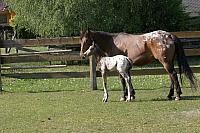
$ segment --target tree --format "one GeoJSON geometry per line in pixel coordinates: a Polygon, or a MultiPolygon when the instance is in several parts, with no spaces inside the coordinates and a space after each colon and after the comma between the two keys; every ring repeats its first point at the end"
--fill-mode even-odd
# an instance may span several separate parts
{"type": "Polygon", "coordinates": [[[140,0],[106,0],[108,1],[102,0],[7,0],[11,8],[16,11],[17,14],[14,20],[13,25],[18,25],[19,28],[25,28],[32,31],[36,34],[47,37],[65,36],[69,36],[78,35],[80,30],[84,28],[90,27],[95,30],[98,30],[110,32],[121,32],[136,33],[147,32],[155,30],[160,29],[171,31],[180,30],[185,29],[184,25],[185,21],[188,16],[183,12],[183,8],[181,6],[181,0],[140,0]]]}
{"type": "Polygon", "coordinates": [[[146,0],[141,0],[140,14],[142,22],[143,22],[142,26],[142,30],[143,32],[147,32],[158,29],[166,30],[171,31],[176,31],[183,30],[187,29],[186,24],[189,17],[189,15],[188,14],[184,12],[184,9],[182,5],[182,0],[150,0],[152,1],[146,0]]]}

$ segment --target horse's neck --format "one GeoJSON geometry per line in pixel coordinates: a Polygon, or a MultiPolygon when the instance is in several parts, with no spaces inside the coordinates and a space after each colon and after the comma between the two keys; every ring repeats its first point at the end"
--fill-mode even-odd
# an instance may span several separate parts
{"type": "Polygon", "coordinates": [[[96,56],[96,61],[98,64],[101,59],[102,58],[106,56],[106,53],[100,49],[98,45],[96,47],[95,58],[96,56]]]}
{"type": "Polygon", "coordinates": [[[103,52],[108,54],[110,52],[111,48],[111,42],[110,44],[112,37],[112,35],[108,33],[102,32],[93,32],[93,38],[96,44],[98,44],[99,47],[103,52]]]}

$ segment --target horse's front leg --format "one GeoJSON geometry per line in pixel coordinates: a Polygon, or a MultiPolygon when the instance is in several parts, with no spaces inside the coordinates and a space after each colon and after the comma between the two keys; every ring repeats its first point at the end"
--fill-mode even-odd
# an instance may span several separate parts
{"type": "Polygon", "coordinates": [[[107,84],[107,79],[106,72],[102,71],[102,76],[103,84],[104,94],[102,102],[107,102],[108,101],[108,97],[107,84]]]}
{"type": "Polygon", "coordinates": [[[122,86],[122,95],[120,99],[120,101],[126,101],[126,97],[128,94],[126,84],[126,82],[123,76],[120,74],[120,79],[122,86]]]}

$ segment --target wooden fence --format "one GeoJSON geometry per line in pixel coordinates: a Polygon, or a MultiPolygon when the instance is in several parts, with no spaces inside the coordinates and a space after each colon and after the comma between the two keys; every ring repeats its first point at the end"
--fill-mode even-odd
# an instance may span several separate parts
{"type": "MultiPolygon", "coordinates": [[[[17,63],[35,62],[54,61],[60,61],[83,60],[79,57],[79,53],[70,49],[75,48],[80,48],[79,37],[63,37],[59,38],[55,38],[35,39],[28,39],[6,40],[0,40],[0,49],[11,48],[16,48],[21,50],[25,50],[29,52],[27,52],[8,54],[9,53],[4,54],[2,53],[0,57],[0,62],[1,66],[4,64],[17,63]],[[58,46],[62,46],[64,45],[66,49],[62,50],[46,51],[39,51],[27,49],[27,47],[37,47],[58,46]]],[[[22,69],[28,69],[45,68],[62,67],[66,65],[37,66],[13,67],[1,67],[0,71],[0,90],[2,90],[2,84],[1,77],[23,78],[30,78],[34,79],[45,78],[81,78],[90,77],[91,83],[91,87],[93,90],[97,89],[96,78],[97,77],[101,76],[99,71],[96,71],[96,65],[93,57],[91,55],[90,60],[90,71],[84,72],[54,72],[32,73],[19,73],[5,74],[1,73],[1,70],[22,69]]],[[[181,41],[184,45],[186,47],[185,52],[187,56],[196,56],[200,55],[200,32],[172,32],[181,39],[181,41]]],[[[167,74],[163,68],[147,68],[140,70],[131,70],[132,75],[156,75],[167,74]]],[[[200,67],[192,67],[193,73],[200,73],[200,67]]],[[[115,77],[117,74],[116,72],[112,72],[108,74],[115,77]]]]}

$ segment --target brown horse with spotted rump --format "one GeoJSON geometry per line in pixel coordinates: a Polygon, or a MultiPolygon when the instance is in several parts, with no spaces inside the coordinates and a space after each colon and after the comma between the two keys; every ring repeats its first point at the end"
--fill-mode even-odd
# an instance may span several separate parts
{"type": "MultiPolygon", "coordinates": [[[[174,85],[176,90],[176,96],[175,100],[180,100],[182,92],[174,66],[174,60],[176,56],[177,58],[179,69],[179,74],[184,73],[189,80],[192,88],[196,88],[197,86],[196,79],[191,69],[188,64],[182,45],[179,45],[179,39],[174,35],[168,32],[160,30],[144,34],[138,35],[129,34],[125,33],[112,34],[103,32],[92,31],[88,29],[84,31],[81,31],[80,36],[80,41],[81,45],[80,56],[83,57],[83,53],[94,43],[99,45],[97,46],[108,56],[123,55],[128,56],[129,59],[132,60],[133,65],[140,66],[148,64],[152,62],[152,60],[156,59],[162,64],[169,75],[171,81],[169,94],[166,98],[171,99],[174,94],[174,85]]],[[[123,87],[123,96],[121,97],[126,97],[127,93],[126,85],[125,80],[122,76],[120,76],[123,87]]]]}

